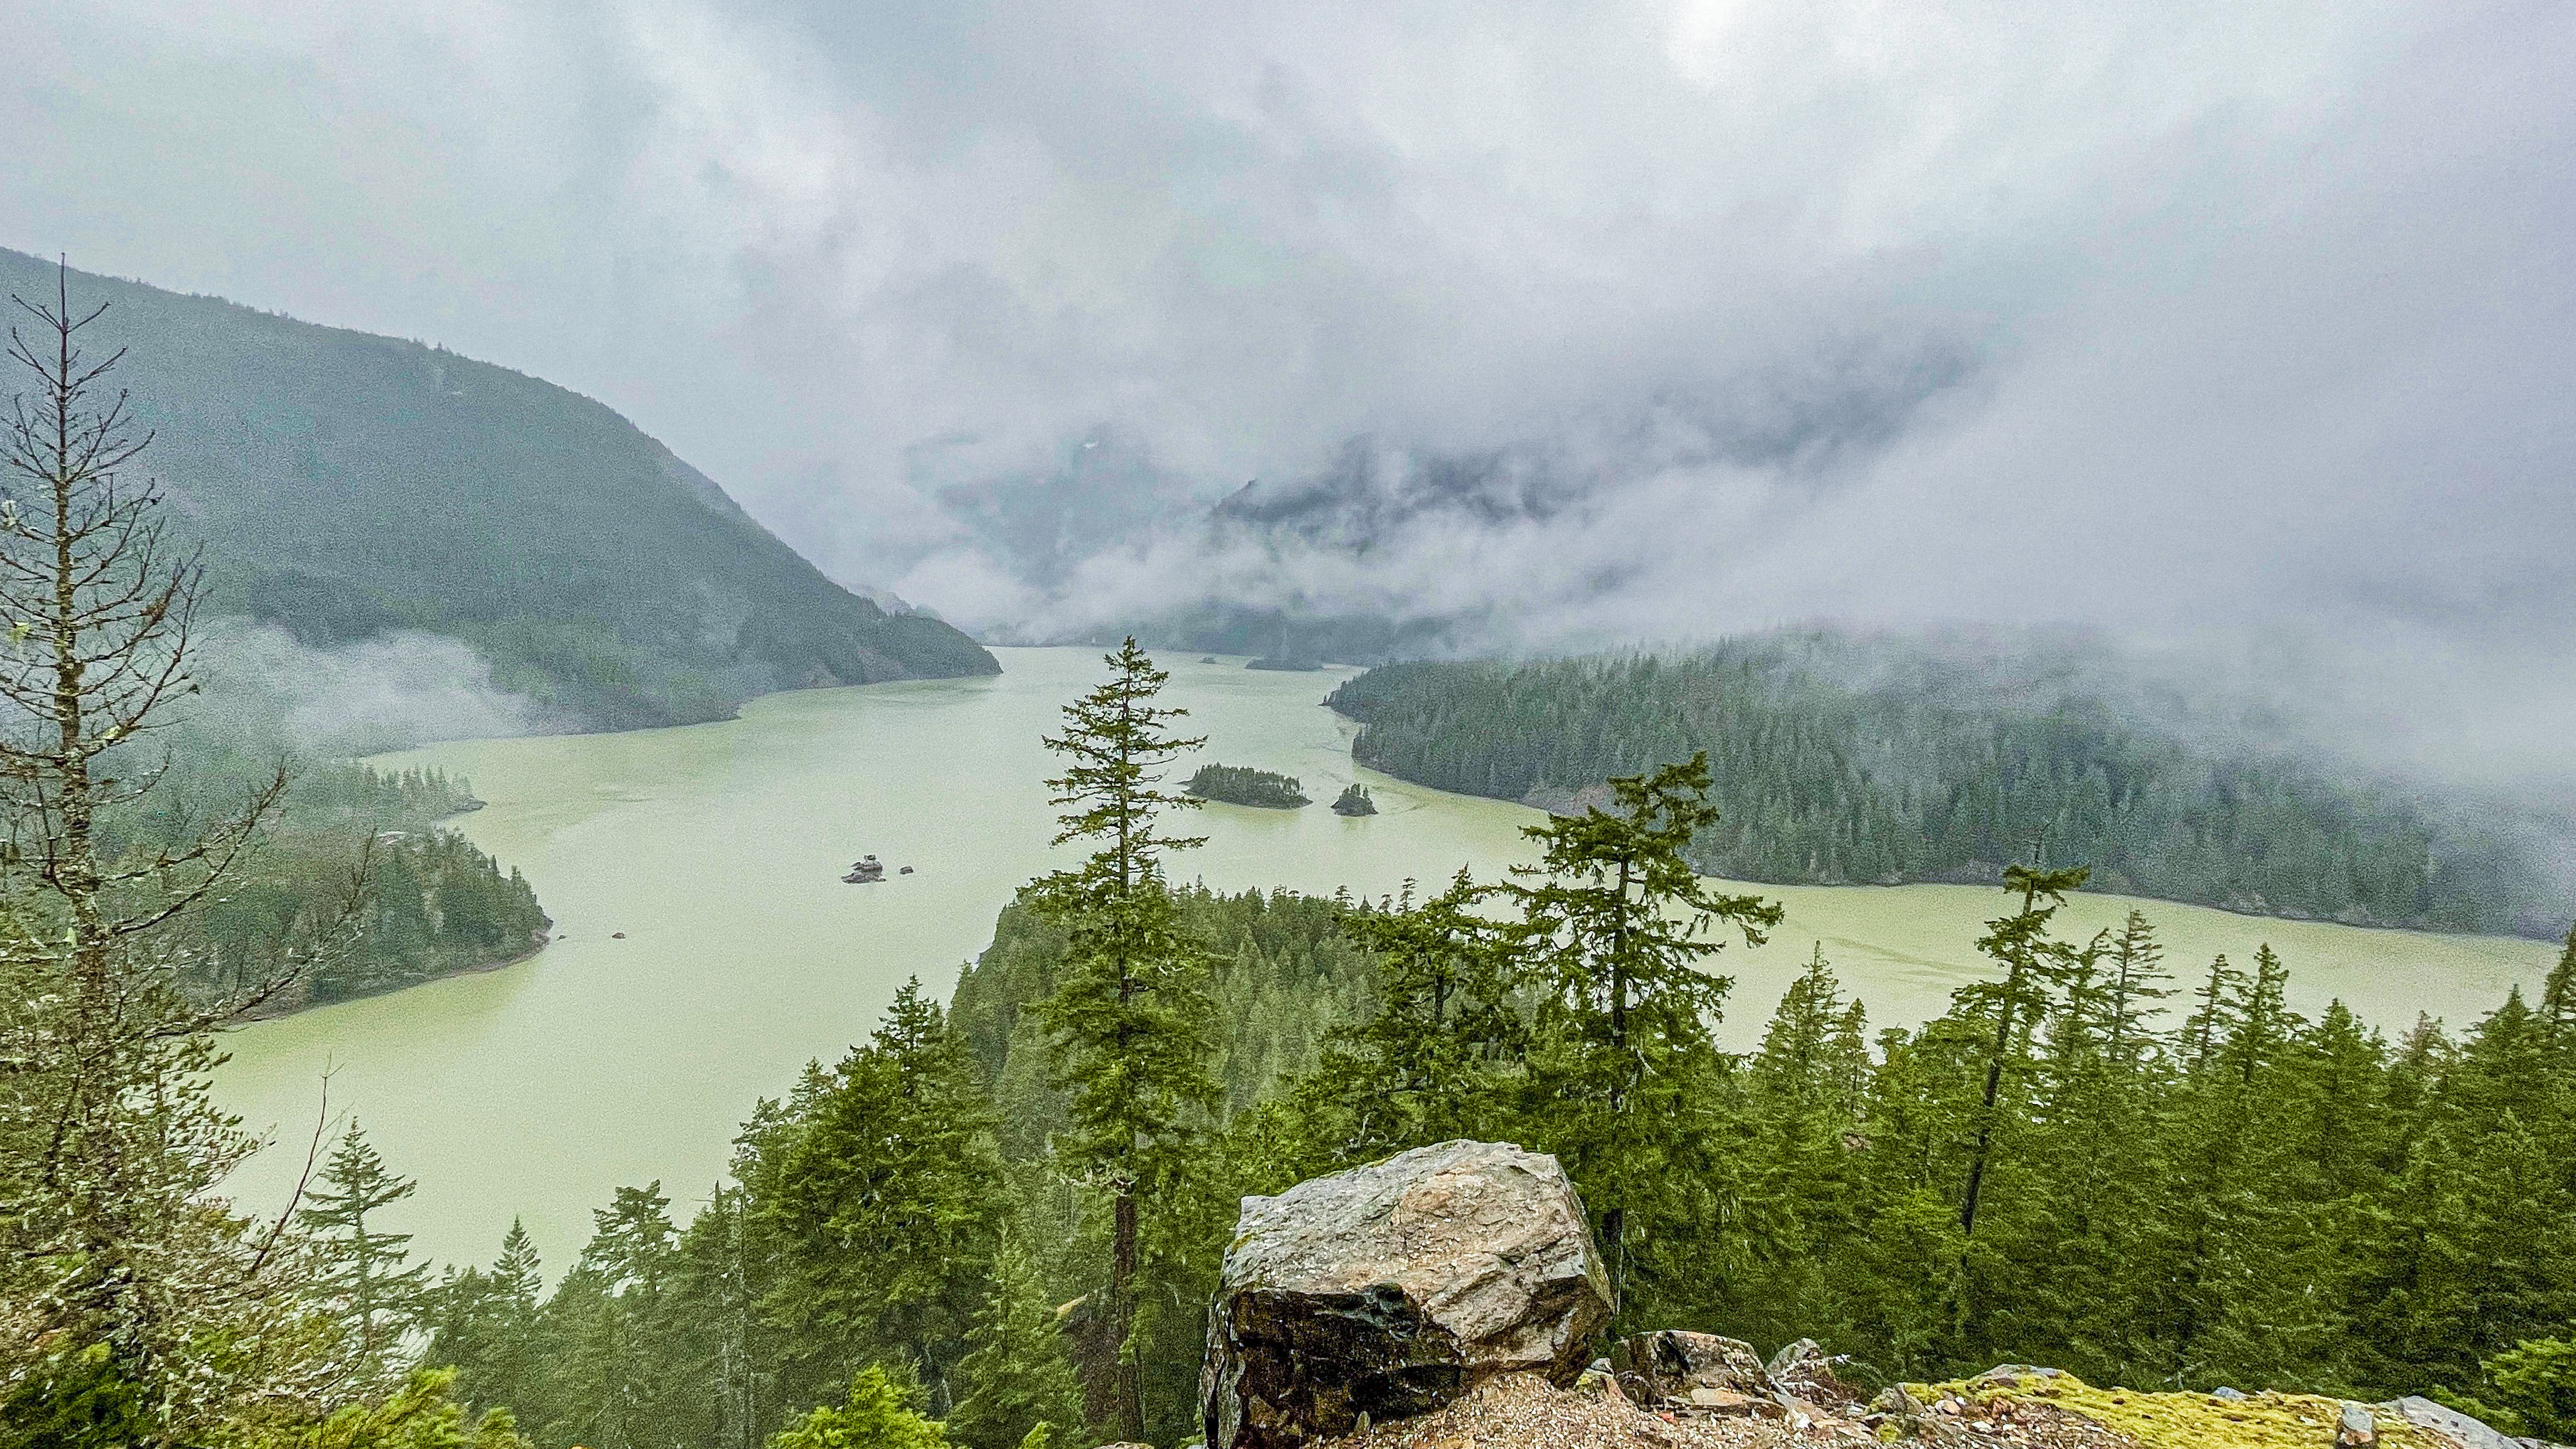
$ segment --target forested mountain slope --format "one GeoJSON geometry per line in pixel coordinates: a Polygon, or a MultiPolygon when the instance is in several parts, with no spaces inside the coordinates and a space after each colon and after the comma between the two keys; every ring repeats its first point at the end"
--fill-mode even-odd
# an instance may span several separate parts
{"type": "MultiPolygon", "coordinates": [[[[74,272],[69,285],[76,306],[113,305],[90,339],[132,349],[117,377],[154,441],[142,465],[170,488],[178,530],[203,542],[217,612],[251,614],[321,644],[409,628],[465,639],[490,660],[500,686],[532,697],[548,716],[574,728],[628,728],[726,717],[744,697],[793,686],[997,672],[992,657],[954,628],[929,617],[892,614],[834,583],[746,515],[711,481],[607,407],[535,378],[420,344],[309,324],[205,298],[74,272]]],[[[0,292],[53,297],[54,263],[0,250],[0,292]]]]}
{"type": "Polygon", "coordinates": [[[1713,874],[1774,883],[1988,882],[2045,834],[2048,860],[2094,866],[2094,887],[2250,911],[2374,924],[2555,935],[2564,929],[2563,903],[2548,898],[2539,865],[2511,837],[2400,791],[2335,778],[2283,748],[2140,723],[2136,712],[2083,687],[2013,687],[1900,645],[1821,634],[1771,634],[1676,657],[1629,655],[1521,663],[1414,663],[1380,667],[1339,687],[1327,703],[1364,725],[1353,746],[1356,761],[1415,782],[1476,795],[1562,805],[1579,789],[1708,750],[1724,822],[1696,840],[1693,859],[1713,874]]]}

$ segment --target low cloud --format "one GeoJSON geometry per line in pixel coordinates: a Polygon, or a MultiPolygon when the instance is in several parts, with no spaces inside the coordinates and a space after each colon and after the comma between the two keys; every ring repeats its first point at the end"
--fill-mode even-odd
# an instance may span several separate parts
{"type": "Polygon", "coordinates": [[[2574,10],[2527,0],[2276,0],[2186,12],[2147,2],[1974,8],[1724,0],[1498,7],[1423,0],[1301,7],[667,0],[618,7],[494,0],[426,9],[371,0],[223,0],[178,11],[112,0],[27,25],[0,115],[20,141],[0,192],[18,246],[322,320],[439,341],[598,395],[668,442],[824,567],[996,636],[1044,638],[1203,603],[1450,621],[1458,647],[1542,649],[1700,637],[1823,618],[1871,628],[2075,627],[2246,662],[2280,693],[2337,712],[2356,742],[2470,778],[2576,778],[2565,731],[2576,635],[2576,242],[2574,10]]]}
{"type": "Polygon", "coordinates": [[[207,709],[283,742],[306,757],[364,755],[445,739],[497,737],[542,732],[563,726],[533,701],[494,686],[489,666],[467,644],[452,638],[416,632],[391,633],[322,649],[306,645],[279,628],[225,619],[207,632],[197,667],[207,709]]]}

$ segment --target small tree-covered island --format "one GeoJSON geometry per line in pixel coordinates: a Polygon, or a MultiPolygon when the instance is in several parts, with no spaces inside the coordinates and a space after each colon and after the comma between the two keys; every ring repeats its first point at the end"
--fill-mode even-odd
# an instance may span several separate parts
{"type": "Polygon", "coordinates": [[[1245,806],[1283,809],[1300,807],[1310,803],[1296,777],[1245,767],[1211,764],[1197,769],[1185,786],[1186,793],[1194,798],[1245,806]]]}

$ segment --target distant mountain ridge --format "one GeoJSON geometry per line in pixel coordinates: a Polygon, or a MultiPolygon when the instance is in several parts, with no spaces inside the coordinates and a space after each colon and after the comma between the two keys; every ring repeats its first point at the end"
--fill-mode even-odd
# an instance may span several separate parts
{"type": "MultiPolygon", "coordinates": [[[[574,728],[623,729],[727,718],[744,699],[783,688],[998,673],[991,654],[936,618],[890,611],[832,581],[740,509],[720,487],[607,406],[536,378],[413,342],[311,324],[225,302],[72,271],[75,305],[112,304],[91,344],[132,349],[114,380],[129,391],[137,421],[157,434],[140,467],[167,485],[175,529],[203,544],[216,612],[247,614],[320,646],[408,629],[465,639],[492,665],[494,682],[574,728]]],[[[53,295],[55,263],[0,249],[0,292],[53,295]]]]}

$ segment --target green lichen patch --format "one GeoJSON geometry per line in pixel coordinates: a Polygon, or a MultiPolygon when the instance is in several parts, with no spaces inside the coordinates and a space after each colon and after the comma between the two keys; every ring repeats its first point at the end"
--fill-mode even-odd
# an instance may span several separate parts
{"type": "MultiPolygon", "coordinates": [[[[2063,1374],[2008,1390],[1973,1381],[1906,1385],[1907,1391],[1927,1405],[1946,1395],[1977,1405],[2006,1401],[2046,1404],[2077,1414],[2152,1449],[2328,1449],[2342,1413],[2340,1401],[2317,1396],[2266,1392],[2235,1401],[2197,1393],[2153,1393],[2090,1386],[2063,1374]]],[[[2452,1449],[2445,1442],[2419,1433],[2402,1420],[2382,1413],[2376,1417],[2380,1449],[2452,1449]]]]}

